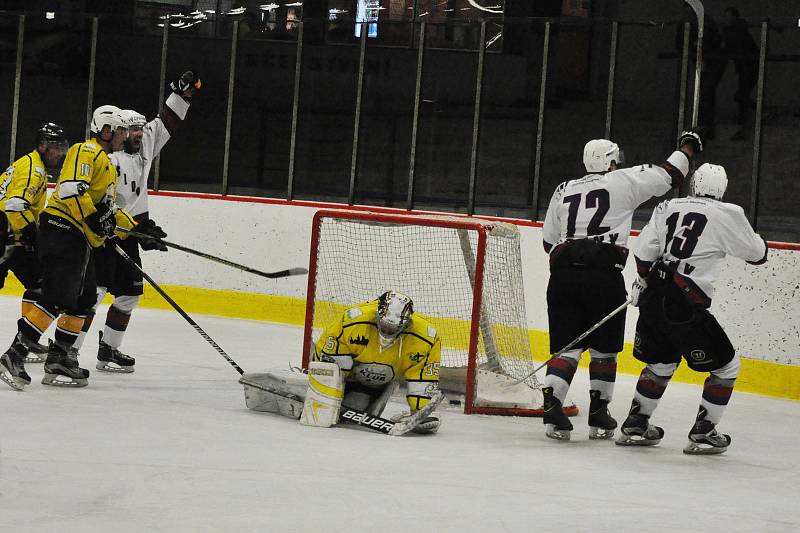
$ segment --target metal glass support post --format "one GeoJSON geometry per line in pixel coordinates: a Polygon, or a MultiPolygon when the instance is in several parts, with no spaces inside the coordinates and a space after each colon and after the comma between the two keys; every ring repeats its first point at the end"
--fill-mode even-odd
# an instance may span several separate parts
{"type": "Polygon", "coordinates": [[[535,221],[538,216],[538,211],[541,180],[541,168],[542,148],[546,94],[548,63],[550,34],[551,22],[547,21],[545,25],[545,30],[542,57],[542,69],[539,100],[538,120],[536,141],[534,171],[532,190],[532,210],[531,219],[535,221]]]}
{"type": "Polygon", "coordinates": [[[751,193],[749,215],[750,221],[754,228],[757,229],[759,198],[760,164],[761,147],[762,139],[762,125],[765,84],[765,70],[768,41],[768,24],[765,20],[761,25],[761,31],[759,65],[757,87],[757,92],[755,116],[755,125],[753,145],[753,163],[751,179],[751,193]]]}
{"type": "Polygon", "coordinates": [[[606,110],[605,139],[611,139],[612,126],[613,122],[613,112],[615,88],[615,81],[617,54],[618,35],[618,21],[612,22],[612,28],[610,46],[609,73],[606,110]]]}
{"type": "Polygon", "coordinates": [[[369,22],[361,22],[362,27],[360,41],[360,53],[357,79],[355,112],[351,162],[349,191],[348,198],[348,204],[352,206],[355,202],[355,194],[357,182],[357,176],[360,124],[362,101],[364,72],[366,49],[367,36],[369,29],[369,22]]]}
{"type": "Polygon", "coordinates": [[[231,47],[229,76],[225,134],[221,195],[225,195],[228,193],[229,183],[230,145],[231,134],[232,112],[234,96],[236,63],[239,28],[239,22],[237,19],[233,24],[231,47]]]}
{"type": "Polygon", "coordinates": [[[295,74],[294,82],[291,127],[289,157],[289,165],[287,181],[287,200],[292,200],[294,196],[295,158],[297,133],[300,95],[304,33],[304,24],[301,20],[298,25],[298,37],[296,49],[295,74]]]}
{"type": "MultiPolygon", "coordinates": [[[[169,14],[164,18],[164,24],[162,38],[162,42],[159,92],[157,108],[155,109],[160,109],[165,100],[166,68],[168,46],[169,22],[169,14]]],[[[160,155],[155,158],[153,166],[154,178],[153,189],[157,191],[160,187],[160,155]]]]}
{"type": "Polygon", "coordinates": [[[703,46],[702,46],[704,34],[704,7],[701,0],[686,0],[686,3],[689,4],[696,14],[698,25],[697,48],[696,52],[695,73],[693,100],[693,106],[691,126],[693,128],[697,127],[699,110],[699,99],[701,83],[701,77],[703,58],[703,46]]]}
{"type": "Polygon", "coordinates": [[[424,70],[424,54],[427,22],[421,22],[419,32],[417,63],[415,86],[413,115],[412,119],[411,142],[409,160],[409,169],[408,182],[407,203],[406,210],[412,211],[414,206],[415,165],[420,111],[421,95],[421,87],[424,70]]]}
{"type": "Polygon", "coordinates": [[[25,15],[18,15],[18,22],[17,49],[16,57],[15,76],[13,95],[12,116],[10,138],[10,143],[9,162],[13,162],[15,158],[18,117],[20,96],[21,74],[21,70],[23,58],[24,30],[25,24],[25,15]]]}
{"type": "Polygon", "coordinates": [[[686,95],[686,91],[688,80],[688,60],[690,36],[690,23],[686,22],[684,25],[683,43],[681,59],[681,66],[679,92],[678,117],[677,126],[677,132],[682,132],[685,128],[685,117],[686,95]]]}
{"type": "Polygon", "coordinates": [[[96,55],[98,31],[99,21],[97,17],[92,17],[92,27],[90,51],[87,102],[87,106],[84,139],[89,139],[90,127],[93,109],[93,102],[94,86],[96,66],[96,55]]]}
{"type": "Polygon", "coordinates": [[[482,90],[484,73],[486,26],[486,20],[481,22],[479,42],[477,71],[476,78],[475,98],[472,131],[472,141],[470,170],[469,193],[467,204],[467,215],[473,215],[475,211],[475,201],[477,190],[478,156],[478,152],[480,136],[480,117],[482,98],[483,94],[482,90]]]}

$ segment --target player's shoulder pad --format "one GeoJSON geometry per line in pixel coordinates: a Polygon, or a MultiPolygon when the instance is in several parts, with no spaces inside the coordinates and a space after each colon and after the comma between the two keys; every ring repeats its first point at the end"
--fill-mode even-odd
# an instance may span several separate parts
{"type": "Polygon", "coordinates": [[[349,324],[357,322],[371,322],[375,320],[375,316],[377,312],[377,302],[369,302],[367,303],[351,307],[345,310],[343,317],[343,324],[349,324]]]}
{"type": "Polygon", "coordinates": [[[410,326],[405,331],[430,343],[433,343],[438,337],[438,332],[430,323],[427,319],[415,313],[413,317],[410,326]]]}
{"type": "Polygon", "coordinates": [[[364,313],[362,309],[358,307],[354,307],[354,308],[347,309],[345,312],[347,319],[352,320],[357,319],[357,318],[362,316],[364,313]]]}

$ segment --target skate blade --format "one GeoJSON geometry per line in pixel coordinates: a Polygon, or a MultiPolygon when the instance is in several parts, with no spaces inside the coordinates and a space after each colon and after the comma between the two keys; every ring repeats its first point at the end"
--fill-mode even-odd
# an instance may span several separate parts
{"type": "Polygon", "coordinates": [[[596,427],[590,427],[589,439],[596,440],[608,440],[613,438],[616,429],[608,429],[596,427]]]}
{"type": "Polygon", "coordinates": [[[36,364],[41,364],[45,362],[45,358],[38,355],[32,352],[30,354],[26,356],[23,360],[24,363],[29,364],[31,363],[36,364]]]}
{"type": "Polygon", "coordinates": [[[660,443],[661,439],[647,439],[642,436],[636,435],[629,435],[621,434],[615,442],[616,445],[625,446],[652,446],[656,445],[660,443]]]}
{"type": "Polygon", "coordinates": [[[683,454],[694,455],[715,455],[724,453],[727,449],[727,446],[723,447],[718,447],[713,445],[697,443],[692,441],[689,441],[683,450],[683,454]]]}
{"type": "Polygon", "coordinates": [[[76,388],[88,386],[88,379],[82,378],[81,379],[75,378],[71,378],[58,374],[53,374],[45,373],[41,382],[43,385],[47,385],[59,387],[76,388]]]}
{"type": "Polygon", "coordinates": [[[0,372],[0,379],[13,389],[17,391],[23,391],[25,386],[30,383],[25,381],[12,375],[6,371],[2,371],[4,372],[0,372]]]}
{"type": "Polygon", "coordinates": [[[552,439],[562,441],[570,441],[570,430],[564,430],[556,429],[555,424],[546,424],[546,436],[552,439]]]}
{"type": "Polygon", "coordinates": [[[97,361],[99,362],[96,365],[96,369],[102,371],[113,373],[134,373],[134,366],[119,366],[114,363],[97,361]]]}

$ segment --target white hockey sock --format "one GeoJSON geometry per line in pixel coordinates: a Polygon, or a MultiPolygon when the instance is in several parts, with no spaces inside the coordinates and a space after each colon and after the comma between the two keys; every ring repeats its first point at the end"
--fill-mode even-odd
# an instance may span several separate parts
{"type": "Polygon", "coordinates": [[[731,361],[721,368],[712,372],[705,382],[700,406],[706,410],[705,418],[715,424],[718,424],[726,408],[733,390],[741,365],[740,357],[737,353],[731,361]]]}
{"type": "Polygon", "coordinates": [[[563,404],[569,389],[576,370],[581,357],[581,351],[577,349],[562,354],[557,358],[550,361],[545,379],[545,387],[552,387],[554,397],[558,399],[563,404]]]}

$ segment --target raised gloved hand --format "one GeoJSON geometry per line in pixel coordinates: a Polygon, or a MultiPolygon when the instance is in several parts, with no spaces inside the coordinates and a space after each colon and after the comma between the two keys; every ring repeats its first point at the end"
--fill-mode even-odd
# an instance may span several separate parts
{"type": "Polygon", "coordinates": [[[638,274],[632,285],[630,297],[632,306],[637,307],[638,305],[641,294],[647,287],[647,280],[641,277],[638,274]]]}
{"type": "Polygon", "coordinates": [[[160,239],[167,237],[167,233],[151,219],[146,219],[137,225],[134,229],[137,233],[143,234],[148,237],[138,237],[139,243],[143,250],[153,250],[168,251],[168,247],[160,239]]]}
{"type": "Polygon", "coordinates": [[[37,247],[37,227],[36,223],[30,223],[20,230],[21,242],[27,251],[31,252],[35,252],[37,247]]]}
{"type": "Polygon", "coordinates": [[[191,98],[197,90],[201,89],[202,83],[196,70],[192,69],[188,69],[176,80],[175,80],[170,83],[170,89],[177,94],[185,98],[191,98]]]}
{"type": "Polygon", "coordinates": [[[113,236],[116,227],[115,210],[108,202],[101,202],[95,205],[96,211],[84,219],[88,227],[96,234],[100,236],[107,237],[113,236]]]}
{"type": "Polygon", "coordinates": [[[688,144],[692,149],[695,155],[703,150],[703,141],[701,133],[695,130],[688,130],[681,133],[678,139],[677,146],[680,150],[683,146],[688,144]]]}

